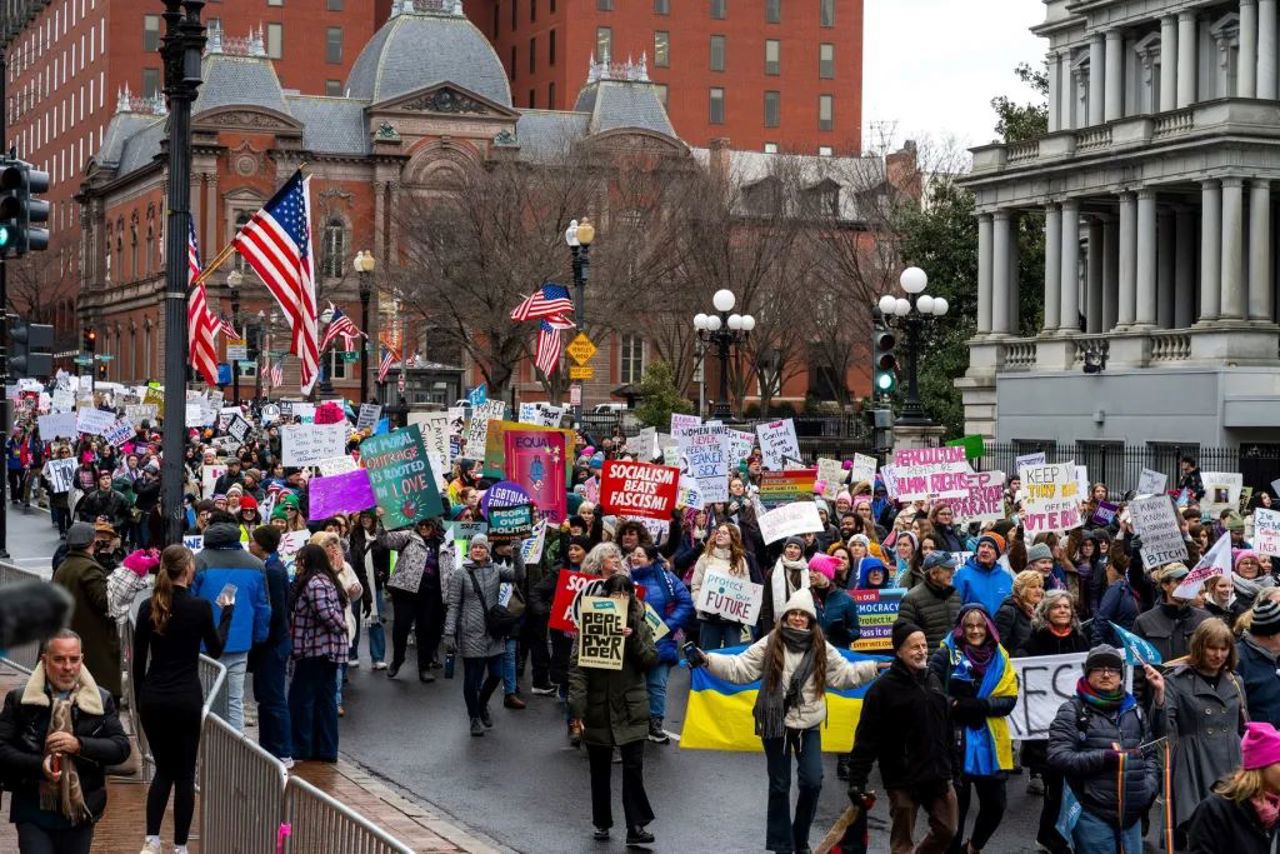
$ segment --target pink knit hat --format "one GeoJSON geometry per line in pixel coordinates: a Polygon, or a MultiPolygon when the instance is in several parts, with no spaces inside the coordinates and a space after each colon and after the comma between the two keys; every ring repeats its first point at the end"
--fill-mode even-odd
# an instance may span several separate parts
{"type": "Polygon", "coordinates": [[[830,580],[834,580],[835,571],[839,563],[838,559],[833,556],[817,552],[809,560],[808,564],[810,571],[815,571],[825,576],[830,580]]]}
{"type": "Polygon", "coordinates": [[[1246,726],[1246,732],[1242,741],[1242,767],[1247,770],[1261,769],[1280,762],[1280,735],[1270,722],[1248,722],[1246,726]]]}

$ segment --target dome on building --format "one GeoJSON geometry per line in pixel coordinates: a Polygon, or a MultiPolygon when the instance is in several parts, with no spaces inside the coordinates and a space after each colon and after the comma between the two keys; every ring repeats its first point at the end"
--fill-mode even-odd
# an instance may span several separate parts
{"type": "Polygon", "coordinates": [[[370,39],[353,65],[346,87],[346,96],[376,103],[448,81],[505,107],[512,107],[512,101],[506,71],[490,43],[463,13],[461,0],[393,0],[391,18],[370,39]]]}

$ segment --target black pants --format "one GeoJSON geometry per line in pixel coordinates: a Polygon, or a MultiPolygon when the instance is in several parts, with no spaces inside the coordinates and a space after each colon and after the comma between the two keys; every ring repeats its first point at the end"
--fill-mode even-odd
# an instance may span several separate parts
{"type": "Polygon", "coordinates": [[[1044,767],[1040,769],[1045,788],[1042,809],[1038,825],[1037,842],[1049,849],[1054,854],[1066,854],[1070,850],[1056,829],[1064,790],[1064,778],[1060,772],[1044,767]]]}
{"type": "Polygon", "coordinates": [[[195,805],[195,772],[201,728],[201,709],[199,696],[176,703],[171,699],[145,696],[139,702],[140,717],[155,763],[155,774],[149,788],[146,803],[146,835],[159,835],[171,790],[174,801],[174,845],[183,845],[187,843],[195,805]]]}
{"type": "Polygon", "coordinates": [[[979,805],[972,832],[968,838],[976,849],[983,849],[1000,824],[1007,805],[1006,779],[1002,777],[972,777],[965,774],[956,787],[957,792],[958,814],[957,830],[951,846],[951,854],[959,854],[963,849],[965,820],[970,803],[971,789],[976,789],[979,805]]]}
{"type": "Polygon", "coordinates": [[[444,621],[444,608],[438,584],[432,585],[425,581],[416,594],[394,588],[387,588],[391,595],[393,611],[393,625],[392,638],[393,644],[392,667],[398,667],[404,664],[410,628],[415,630],[419,672],[426,671],[430,662],[434,659],[443,633],[444,621]]]}
{"type": "Polygon", "coordinates": [[[62,830],[47,830],[31,823],[17,823],[18,851],[22,854],[89,854],[94,834],[94,823],[86,823],[73,828],[62,830]]]}
{"type": "Polygon", "coordinates": [[[8,477],[9,497],[12,502],[16,503],[22,500],[24,493],[23,489],[25,473],[22,469],[8,469],[8,477]]]}
{"type": "Polygon", "coordinates": [[[464,674],[463,692],[469,718],[480,718],[482,710],[486,707],[493,693],[501,682],[501,669],[502,656],[463,658],[464,674]]]}
{"type": "MultiPolygon", "coordinates": [[[[622,799],[625,821],[628,828],[645,826],[653,821],[654,816],[644,787],[643,770],[644,741],[636,741],[618,746],[622,761],[622,799]]],[[[611,805],[611,782],[612,748],[607,746],[588,744],[593,825],[600,828],[610,828],[613,824],[611,805]]]]}
{"type": "Polygon", "coordinates": [[[568,669],[575,638],[559,630],[549,630],[550,637],[551,653],[549,678],[555,685],[568,685],[568,669]]]}
{"type": "Polygon", "coordinates": [[[549,675],[551,660],[547,637],[547,627],[545,623],[536,621],[527,616],[522,628],[517,649],[516,671],[517,679],[523,673],[526,657],[532,660],[532,684],[536,687],[545,687],[551,684],[549,675]]]}

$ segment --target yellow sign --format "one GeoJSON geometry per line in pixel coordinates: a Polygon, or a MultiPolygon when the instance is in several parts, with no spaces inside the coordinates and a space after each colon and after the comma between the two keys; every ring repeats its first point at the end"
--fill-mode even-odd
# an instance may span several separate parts
{"type": "Polygon", "coordinates": [[[567,347],[566,351],[571,358],[580,365],[585,365],[594,355],[597,351],[596,345],[587,337],[585,333],[580,332],[567,347]]]}
{"type": "Polygon", "coordinates": [[[572,365],[569,368],[569,380],[594,380],[594,368],[590,366],[572,365]]]}

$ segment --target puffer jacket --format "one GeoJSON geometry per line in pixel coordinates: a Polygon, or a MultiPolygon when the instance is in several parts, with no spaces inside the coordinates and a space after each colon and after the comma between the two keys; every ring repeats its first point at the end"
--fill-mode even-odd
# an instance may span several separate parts
{"type": "Polygon", "coordinates": [[[1155,799],[1157,792],[1158,770],[1154,757],[1140,754],[1129,754],[1124,775],[1124,815],[1117,815],[1119,800],[1117,764],[1112,745],[1119,744],[1122,750],[1130,751],[1151,740],[1150,726],[1136,702],[1123,711],[1104,712],[1090,706],[1077,697],[1062,704],[1050,728],[1048,759],[1050,766],[1063,773],[1084,809],[1112,825],[1127,828],[1142,817],[1155,799]]]}
{"type": "Polygon", "coordinates": [[[681,581],[659,562],[643,567],[633,568],[631,575],[633,582],[645,589],[645,603],[652,607],[663,620],[669,631],[656,644],[658,659],[662,664],[674,664],[678,662],[677,647],[677,632],[689,626],[693,621],[693,602],[688,590],[681,581]]]}
{"type": "Polygon", "coordinates": [[[1137,617],[1132,628],[1134,633],[1147,640],[1158,649],[1164,662],[1188,655],[1191,635],[1200,624],[1211,616],[1205,610],[1189,606],[1174,606],[1166,604],[1158,604],[1137,617]]]}
{"type": "Polygon", "coordinates": [[[457,654],[465,658],[487,658],[502,655],[505,649],[505,639],[495,637],[489,633],[486,623],[486,607],[493,608],[498,602],[501,583],[520,583],[524,581],[525,567],[519,549],[512,551],[513,566],[499,565],[490,560],[477,564],[469,560],[449,576],[446,599],[447,613],[443,637],[455,639],[457,646],[457,654]],[[479,588],[479,597],[470,580],[473,571],[479,588]]]}
{"type": "Polygon", "coordinates": [[[204,549],[195,556],[196,573],[190,587],[191,594],[209,601],[213,608],[215,625],[220,618],[221,609],[216,601],[226,584],[233,584],[236,588],[234,613],[223,653],[247,653],[255,645],[265,641],[270,633],[271,607],[264,564],[241,546],[239,526],[229,523],[209,525],[204,534],[204,549]]]}
{"type": "Polygon", "coordinates": [[[388,589],[405,591],[414,594],[418,593],[421,586],[430,548],[438,548],[438,569],[440,589],[446,591],[457,566],[455,541],[451,539],[439,540],[433,539],[429,545],[413,528],[392,532],[380,531],[377,541],[382,547],[399,552],[393,573],[385,584],[388,589]]]}
{"type": "Polygon", "coordinates": [[[818,591],[814,593],[814,601],[818,611],[819,622],[828,641],[837,646],[848,649],[860,638],[860,623],[856,603],[849,593],[835,585],[825,588],[825,593],[818,591]]]}
{"type": "MultiPolygon", "coordinates": [[[[742,577],[750,577],[752,573],[745,559],[739,566],[733,567],[729,562],[727,549],[716,549],[711,552],[705,552],[698,559],[695,565],[691,585],[692,598],[696,603],[706,573],[711,570],[715,570],[742,577]]],[[[698,611],[697,618],[712,622],[726,622],[723,618],[715,614],[705,614],[698,611]]]]}
{"type": "Polygon", "coordinates": [[[989,568],[978,563],[976,553],[955,573],[953,583],[960,595],[963,604],[979,603],[983,605],[989,614],[995,614],[1004,600],[1012,591],[1013,577],[998,561],[989,568]]]}
{"type": "Polygon", "coordinates": [[[1012,594],[1007,597],[995,614],[993,620],[996,627],[1001,645],[1011,652],[1022,648],[1031,635],[1032,630],[1030,617],[1012,594]]]}
{"type": "Polygon", "coordinates": [[[934,649],[954,627],[962,606],[961,598],[955,588],[949,585],[939,589],[927,580],[913,588],[903,597],[899,610],[899,618],[915,624],[924,631],[930,649],[934,649]]]}
{"type": "MultiPolygon", "coordinates": [[[[711,675],[739,684],[762,680],[771,633],[757,641],[738,655],[707,653],[707,668],[711,675]]],[[[871,661],[852,663],[847,661],[832,644],[826,644],[826,688],[831,689],[852,689],[872,681],[877,675],[876,663],[871,661]]],[[[825,695],[819,695],[811,677],[802,687],[800,701],[788,710],[785,719],[786,728],[804,730],[820,725],[827,719],[827,707],[825,695]]],[[[792,673],[802,660],[802,653],[784,647],[784,658],[779,690],[790,683],[792,673]]]]}
{"type": "Polygon", "coordinates": [[[1197,806],[1188,827],[1189,843],[1186,854],[1219,854],[1226,851],[1235,854],[1268,854],[1275,850],[1276,839],[1280,832],[1280,827],[1268,830],[1264,827],[1252,805],[1248,803],[1242,804],[1212,793],[1197,806]]]}
{"type": "Polygon", "coordinates": [[[1273,654],[1261,647],[1247,631],[1237,644],[1239,658],[1238,675],[1244,685],[1251,720],[1268,722],[1275,726],[1280,726],[1280,679],[1276,678],[1280,670],[1280,655],[1273,654]]]}

